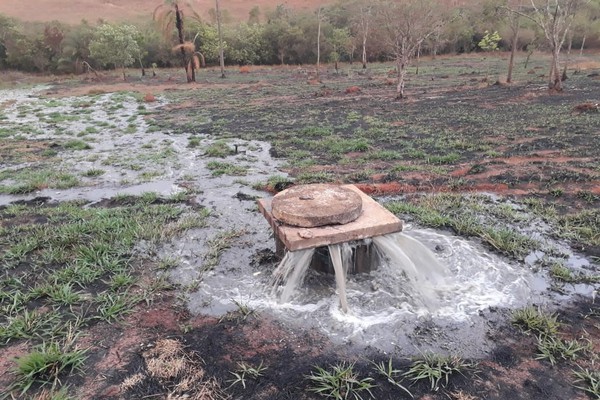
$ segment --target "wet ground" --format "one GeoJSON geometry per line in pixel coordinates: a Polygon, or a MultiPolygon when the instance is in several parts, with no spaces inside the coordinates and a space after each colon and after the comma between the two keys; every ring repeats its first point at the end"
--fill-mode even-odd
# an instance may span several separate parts
{"type": "MultiPolygon", "coordinates": [[[[166,273],[175,287],[153,304],[143,304],[119,326],[94,325],[85,340],[94,349],[83,378],[72,379],[78,398],[143,398],[185,393],[179,374],[159,379],[148,372],[154,355],[148,351],[164,338],[177,339],[203,375],[197,381],[215,380],[212,396],[254,399],[316,398],[306,377],[317,367],[353,360],[360,375],[376,379],[375,399],[408,398],[373,370],[372,363],[393,359],[397,368],[407,372],[411,358],[426,354],[455,355],[479,364],[454,375],[447,386],[431,392],[428,383],[403,381],[416,398],[489,399],[586,398],[583,391],[574,387],[573,371],[594,367],[600,342],[598,308],[593,299],[598,288],[598,224],[582,237],[555,234],[554,222],[524,206],[523,198],[537,198],[566,215],[589,209],[588,218],[597,218],[600,168],[594,154],[599,140],[600,113],[576,111],[575,106],[596,101],[600,82],[584,69],[572,78],[563,94],[549,94],[543,88],[544,80],[526,72],[514,86],[489,86],[481,80],[490,61],[474,58],[431,61],[411,83],[408,102],[394,102],[384,66],[338,75],[330,73],[321,85],[312,84],[305,69],[260,69],[243,76],[234,71],[225,83],[206,71],[195,87],[159,80],[87,85],[73,82],[0,91],[1,205],[44,198],[49,204],[79,199],[85,208],[151,192],[168,199],[181,199],[211,211],[206,225],[156,247],[140,242],[135,251],[170,265],[166,273]],[[492,248],[486,238],[462,234],[455,229],[432,229],[409,212],[398,215],[410,222],[405,234],[422,242],[439,260],[452,283],[436,290],[443,305],[427,309],[412,290],[405,274],[383,265],[369,276],[354,276],[348,280],[349,315],[340,312],[333,278],[311,271],[291,302],[281,303],[273,293],[271,271],[278,265],[271,231],[254,201],[294,181],[301,183],[321,181],[353,182],[384,204],[419,201],[422,193],[454,192],[487,224],[505,226],[542,244],[517,255],[492,248]],[[512,311],[529,305],[558,314],[564,339],[582,339],[592,346],[585,356],[554,365],[536,358],[536,338],[511,326],[512,311]],[[589,281],[558,282],[546,266],[559,262],[574,274],[585,273],[589,281]],[[240,362],[255,366],[263,363],[268,369],[244,385],[235,382],[240,362]],[[361,87],[359,93],[345,93],[352,84],[361,87]],[[140,381],[124,385],[126,379],[138,374],[140,381]],[[156,101],[145,102],[144,94],[153,92],[156,101]],[[106,338],[101,346],[92,344],[97,337],[106,338]]],[[[25,342],[10,344],[1,365],[2,382],[9,382],[10,359],[28,349],[25,342]]],[[[198,397],[204,388],[197,385],[186,390],[198,397]]]]}

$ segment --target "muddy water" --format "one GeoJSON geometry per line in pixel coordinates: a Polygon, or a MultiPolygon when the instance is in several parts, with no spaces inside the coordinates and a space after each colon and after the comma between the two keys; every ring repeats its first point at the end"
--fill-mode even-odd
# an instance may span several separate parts
{"type": "MultiPolygon", "coordinates": [[[[33,89],[13,90],[0,90],[0,99],[2,118],[0,126],[10,128],[14,133],[13,138],[49,141],[59,147],[58,154],[49,162],[54,170],[75,175],[80,181],[78,187],[67,189],[45,189],[23,196],[0,195],[0,205],[16,200],[25,200],[40,196],[46,196],[58,201],[78,199],[93,202],[120,194],[137,195],[146,192],[153,192],[167,196],[189,189],[205,193],[201,198],[209,203],[221,203],[220,197],[242,191],[251,196],[260,195],[248,187],[253,183],[265,180],[269,175],[277,173],[276,164],[269,156],[270,144],[255,141],[231,140],[231,149],[237,148],[239,153],[215,160],[234,164],[247,168],[247,176],[214,178],[206,166],[207,162],[213,160],[203,156],[204,149],[215,141],[210,135],[197,136],[200,145],[190,148],[187,134],[174,135],[167,131],[155,132],[148,125],[143,114],[159,110],[166,104],[166,100],[159,97],[157,103],[142,103],[131,94],[118,93],[56,99],[43,98],[37,95],[48,87],[38,87],[33,89]],[[82,140],[90,145],[92,149],[80,150],[60,149],[62,144],[71,140],[82,140]],[[102,170],[101,176],[85,177],[85,171],[102,170]]],[[[22,164],[9,167],[16,170],[29,165],[22,164]]],[[[232,202],[229,207],[238,207],[240,201],[232,202]]]]}

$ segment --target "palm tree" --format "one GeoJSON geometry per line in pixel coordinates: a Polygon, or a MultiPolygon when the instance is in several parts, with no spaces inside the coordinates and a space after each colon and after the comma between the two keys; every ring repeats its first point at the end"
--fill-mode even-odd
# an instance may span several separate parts
{"type": "MultiPolygon", "coordinates": [[[[195,82],[195,70],[193,62],[193,57],[195,50],[194,46],[192,42],[186,42],[184,36],[184,17],[183,10],[178,0],[165,0],[165,2],[154,9],[153,18],[158,24],[164,36],[170,40],[174,27],[177,31],[178,44],[173,49],[180,52],[183,66],[186,72],[187,82],[195,82]]],[[[194,16],[199,19],[199,16],[191,9],[194,16]]]]}

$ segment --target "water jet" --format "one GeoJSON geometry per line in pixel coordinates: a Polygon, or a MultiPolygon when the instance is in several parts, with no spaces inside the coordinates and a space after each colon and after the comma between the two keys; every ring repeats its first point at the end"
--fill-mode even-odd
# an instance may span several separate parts
{"type": "MultiPolygon", "coordinates": [[[[385,238],[392,234],[402,231],[402,221],[353,185],[312,184],[292,187],[281,192],[272,199],[259,199],[258,204],[260,210],[270,224],[274,232],[276,251],[282,261],[274,272],[275,282],[275,291],[280,290],[280,301],[287,301],[297,285],[301,283],[309,266],[316,270],[327,273],[335,273],[338,293],[343,312],[347,312],[347,302],[345,292],[346,274],[368,273],[376,268],[382,255],[390,245],[385,238]],[[283,282],[283,288],[278,288],[283,282]]],[[[400,262],[417,272],[414,264],[404,252],[400,252],[400,262]]]]}

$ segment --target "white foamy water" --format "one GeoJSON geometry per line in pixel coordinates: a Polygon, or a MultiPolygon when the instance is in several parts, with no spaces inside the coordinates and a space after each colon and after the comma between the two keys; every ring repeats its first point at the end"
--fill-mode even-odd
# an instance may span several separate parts
{"type": "MultiPolygon", "coordinates": [[[[485,323],[480,314],[491,308],[516,308],[536,300],[535,296],[546,288],[532,287],[533,274],[524,263],[509,263],[503,258],[489,254],[478,244],[459,237],[430,230],[409,230],[403,233],[372,239],[383,255],[379,267],[368,274],[347,275],[343,292],[342,281],[331,275],[319,273],[309,268],[313,250],[289,252],[270,277],[268,266],[261,273],[236,275],[235,279],[224,273],[205,277],[198,293],[191,295],[189,306],[192,311],[219,315],[237,308],[230,299],[235,299],[261,312],[268,312],[286,322],[304,327],[315,327],[335,341],[359,343],[373,346],[386,351],[409,344],[408,353],[423,345],[414,342],[422,324],[431,324],[445,333],[438,345],[469,351],[484,348],[487,341],[485,323]],[[347,313],[343,310],[347,301],[347,313]],[[342,300],[344,291],[346,300],[342,300]]],[[[348,256],[351,252],[351,246],[342,243],[329,250],[343,267],[341,276],[345,276],[348,256]]]]}
{"type": "Polygon", "coordinates": [[[349,244],[337,244],[328,246],[331,259],[334,268],[335,274],[336,286],[340,302],[341,309],[344,313],[348,313],[348,303],[346,295],[346,276],[348,267],[348,263],[351,255],[351,250],[349,244]]]}
{"type": "Polygon", "coordinates": [[[287,252],[277,268],[273,273],[273,285],[272,296],[278,296],[281,303],[290,301],[292,296],[303,282],[305,278],[311,260],[314,253],[315,249],[308,249],[292,252],[287,252]]]}
{"type": "MultiPolygon", "coordinates": [[[[307,252],[289,253],[274,273],[279,277],[275,284],[279,291],[272,291],[280,298],[276,308],[283,312],[289,311],[299,318],[307,307],[313,315],[320,315],[319,325],[331,335],[349,330],[353,334],[362,334],[371,327],[416,318],[441,318],[456,321],[464,321],[490,307],[512,307],[526,304],[529,298],[531,272],[523,265],[513,265],[496,256],[492,256],[473,244],[461,238],[428,230],[418,230],[372,238],[380,255],[380,266],[369,274],[363,274],[346,277],[348,259],[351,252],[349,244],[330,246],[330,253],[336,273],[335,283],[336,291],[323,289],[322,281],[333,283],[330,278],[308,270],[311,256],[307,252]],[[312,283],[302,284],[308,272],[312,274],[312,283]],[[434,253],[431,249],[437,248],[439,252],[434,253]]],[[[272,300],[266,299],[258,303],[271,308],[272,300]]],[[[304,315],[305,320],[312,317],[304,315]]]]}

